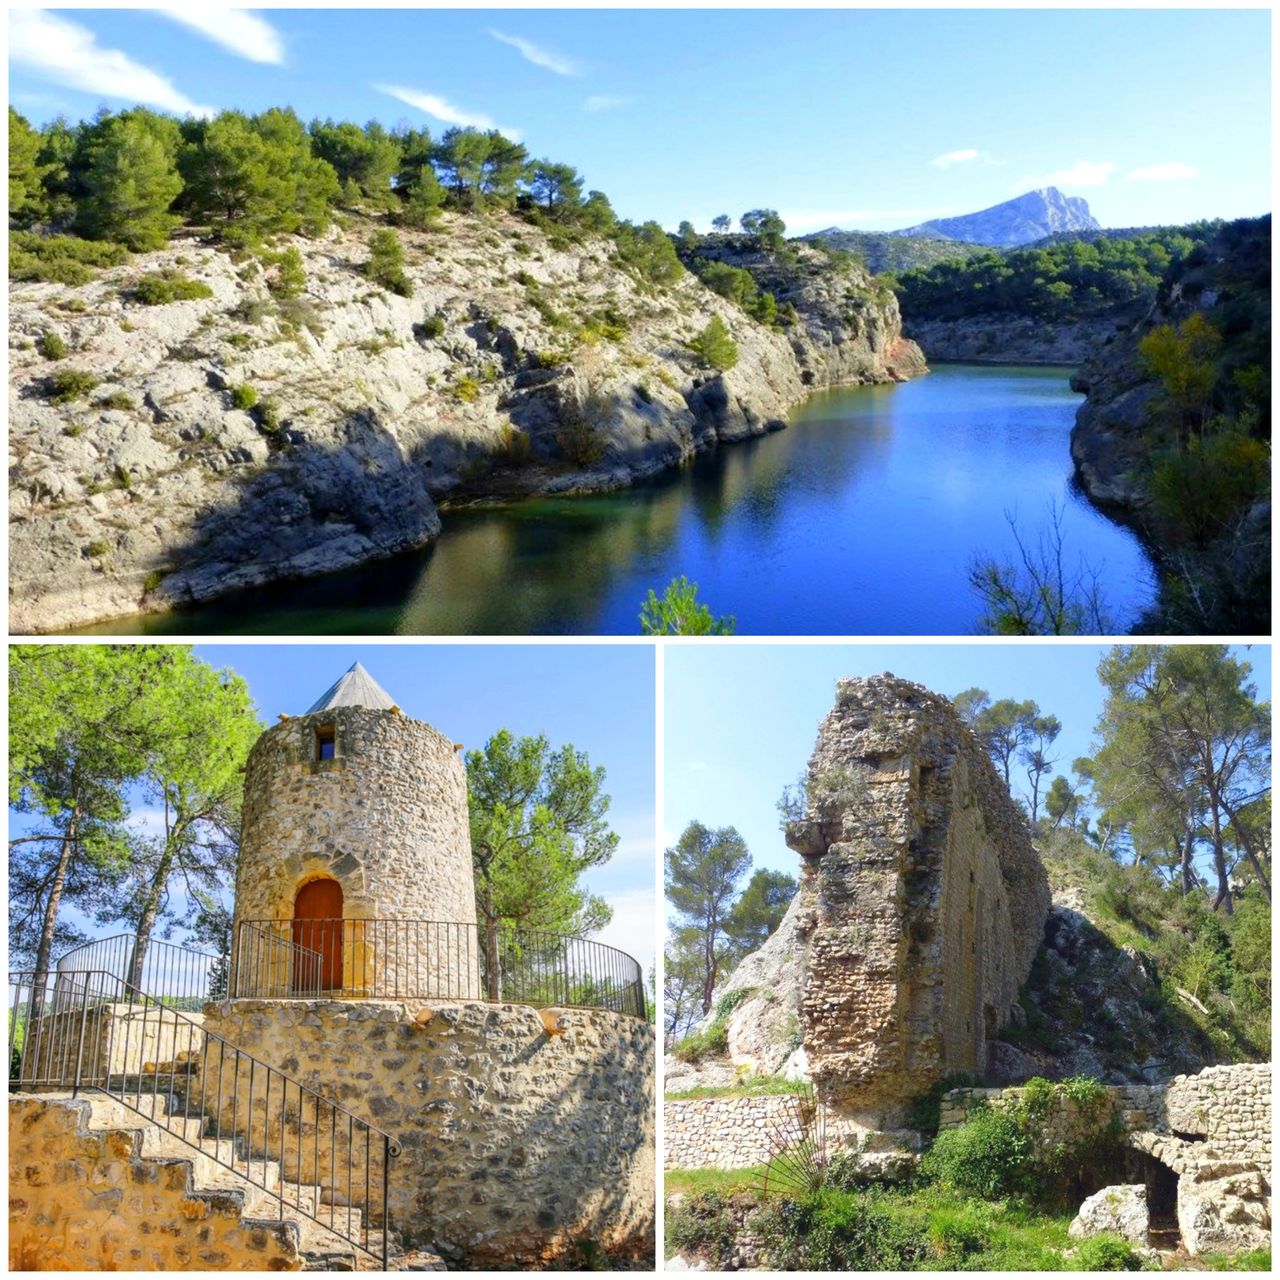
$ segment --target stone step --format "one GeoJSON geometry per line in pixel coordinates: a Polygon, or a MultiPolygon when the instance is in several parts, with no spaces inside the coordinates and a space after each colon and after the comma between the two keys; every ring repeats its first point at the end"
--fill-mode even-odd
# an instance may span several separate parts
{"type": "MultiPolygon", "coordinates": [[[[144,1159],[182,1160],[192,1165],[192,1187],[203,1196],[236,1191],[242,1195],[242,1219],[269,1223],[289,1220],[296,1226],[302,1252],[319,1256],[353,1256],[351,1240],[364,1241],[363,1210],[343,1204],[341,1193],[312,1184],[283,1179],[278,1160],[244,1159],[239,1142],[203,1136],[204,1116],[185,1116],[183,1101],[167,1094],[130,1096],[129,1103],[92,1091],[80,1095],[90,1104],[92,1129],[140,1135],[139,1154],[144,1159]]],[[[381,1249],[380,1231],[373,1230],[375,1252],[381,1249]]]]}

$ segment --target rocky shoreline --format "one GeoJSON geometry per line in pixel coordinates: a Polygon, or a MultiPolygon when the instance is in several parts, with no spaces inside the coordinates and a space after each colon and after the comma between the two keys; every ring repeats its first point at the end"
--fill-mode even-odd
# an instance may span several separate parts
{"type": "Polygon", "coordinates": [[[106,271],[88,285],[10,285],[10,629],[16,634],[41,633],[195,603],[272,581],[321,575],[423,546],[442,530],[438,503],[615,490],[642,481],[711,448],[783,428],[789,410],[816,389],[840,384],[901,381],[926,371],[920,348],[902,337],[896,299],[857,267],[834,267],[820,250],[796,245],[790,263],[763,253],[742,264],[797,309],[789,328],[765,327],[688,275],[657,286],[621,263],[611,243],[596,237],[556,241],[517,217],[447,215],[438,231],[401,231],[412,298],[389,293],[363,274],[372,220],[355,217],[318,240],[289,240],[302,256],[307,285],[300,298],[277,298],[272,262],[188,239],[106,271]],[[721,374],[707,368],[688,346],[714,315],[722,316],[738,349],[737,363],[721,374]],[[165,272],[204,284],[211,296],[148,306],[135,297],[139,280],[165,272]],[[88,375],[90,390],[60,402],[51,379],[69,368],[88,375]],[[51,332],[67,351],[55,360],[46,355],[51,332]]]}
{"type": "Polygon", "coordinates": [[[1079,367],[1098,349],[1112,342],[1125,326],[1115,319],[1086,320],[1058,323],[1038,320],[1029,317],[993,315],[979,319],[904,321],[904,332],[925,351],[928,359],[939,362],[986,364],[1013,364],[1079,367]]]}

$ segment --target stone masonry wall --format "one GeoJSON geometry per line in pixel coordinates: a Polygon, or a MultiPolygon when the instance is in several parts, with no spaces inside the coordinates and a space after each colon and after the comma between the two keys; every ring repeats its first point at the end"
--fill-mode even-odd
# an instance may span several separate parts
{"type": "Polygon", "coordinates": [[[904,1105],[950,1073],[986,1071],[988,1046],[1008,1016],[1042,937],[1051,894],[1025,820],[989,760],[948,699],[888,674],[839,681],[835,706],[822,723],[809,767],[806,813],[787,827],[787,841],[804,859],[800,889],[808,961],[800,1017],[810,1072],[834,1130],[891,1127],[904,1105]]]}
{"type": "MultiPolygon", "coordinates": [[[[389,1199],[393,1225],[410,1245],[432,1246],[448,1260],[476,1267],[551,1262],[579,1238],[591,1238],[610,1250],[652,1249],[655,1183],[655,1044],[653,1027],[638,1019],[601,1011],[555,1010],[562,1030],[549,1035],[538,1012],[525,1006],[467,1003],[238,1000],[205,1007],[207,1029],[338,1102],[397,1139],[403,1150],[392,1162],[389,1199]]],[[[203,1076],[207,1110],[217,1110],[217,1063],[203,1076]]],[[[231,1066],[227,1064],[222,1082],[223,1124],[230,1126],[231,1066]]],[[[315,1157],[303,1122],[301,1140],[306,1164],[315,1157]]],[[[274,1142],[280,1129],[278,1107],[267,1121],[274,1142]]],[[[297,1142],[297,1116],[287,1111],[286,1128],[297,1142]]],[[[241,1129],[248,1092],[244,1079],[239,1094],[241,1129]]],[[[265,1115],[256,1099],[255,1114],[260,1130],[265,1115]]]]}
{"type": "Polygon", "coordinates": [[[202,1014],[186,1012],[179,1016],[158,1007],[112,1003],[47,1014],[31,1022],[25,1031],[19,1079],[36,1083],[71,1083],[79,1058],[81,1083],[88,1084],[102,1080],[105,1075],[136,1074],[149,1063],[167,1063],[184,1056],[198,1054],[203,1044],[202,1014]]]}
{"type": "Polygon", "coordinates": [[[141,1157],[141,1131],[89,1132],[89,1103],[19,1095],[9,1098],[9,1265],[11,1270],[108,1271],[188,1271],[297,1270],[301,1267],[296,1226],[289,1223],[240,1221],[241,1196],[235,1192],[191,1194],[191,1162],[141,1157]]]}
{"type": "MultiPolygon", "coordinates": [[[[309,880],[330,876],[343,886],[343,918],[459,922],[469,927],[451,934],[432,931],[420,936],[375,929],[344,930],[343,989],[393,994],[479,995],[474,931],[475,911],[465,768],[451,742],[431,726],[392,711],[341,707],[285,720],[263,733],[253,748],[246,767],[243,828],[236,883],[236,920],[291,920],[298,889],[309,880]],[[334,758],[316,761],[315,730],[322,725],[335,726],[334,758]]],[[[270,993],[273,981],[287,989],[291,928],[280,926],[275,946],[240,931],[236,967],[257,968],[255,994],[270,993]]]]}
{"type": "Polygon", "coordinates": [[[775,1096],[668,1099],[664,1101],[664,1167],[740,1169],[764,1163],[779,1151],[779,1142],[800,1140],[804,1136],[795,1097],[775,1096]]]}

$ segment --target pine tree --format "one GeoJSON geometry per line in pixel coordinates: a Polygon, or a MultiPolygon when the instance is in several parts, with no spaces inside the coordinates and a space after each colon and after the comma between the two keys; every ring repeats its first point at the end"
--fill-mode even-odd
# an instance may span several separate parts
{"type": "Polygon", "coordinates": [[[40,164],[38,158],[41,147],[41,138],[24,117],[9,107],[9,214],[11,226],[27,227],[41,220],[47,213],[47,200],[43,186],[44,169],[40,164]]]}
{"type": "Polygon", "coordinates": [[[117,241],[138,252],[162,247],[182,219],[169,210],[184,186],[175,164],[176,138],[165,139],[161,130],[141,112],[113,117],[96,130],[87,145],[87,195],[77,206],[77,227],[87,238],[117,241]]]}

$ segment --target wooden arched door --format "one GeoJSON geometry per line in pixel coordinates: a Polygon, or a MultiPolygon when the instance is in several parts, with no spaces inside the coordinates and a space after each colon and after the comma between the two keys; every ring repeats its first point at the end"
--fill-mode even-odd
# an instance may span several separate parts
{"type": "Polygon", "coordinates": [[[336,880],[324,878],[310,881],[300,887],[295,898],[293,925],[293,943],[311,953],[294,958],[294,991],[340,990],[343,984],[343,895],[341,886],[336,880]]]}

